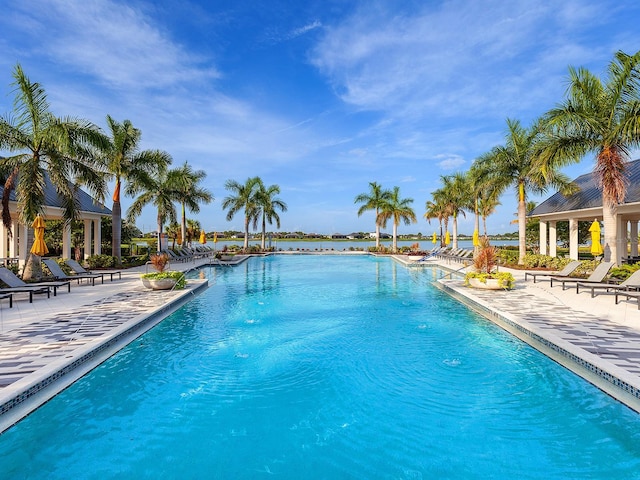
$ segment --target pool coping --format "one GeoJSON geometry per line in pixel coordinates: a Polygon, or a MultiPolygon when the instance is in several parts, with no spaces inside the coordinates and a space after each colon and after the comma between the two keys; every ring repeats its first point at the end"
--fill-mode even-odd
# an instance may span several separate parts
{"type": "Polygon", "coordinates": [[[2,433],[115,354],[139,337],[154,327],[171,314],[208,288],[208,281],[193,280],[183,291],[177,291],[178,295],[152,309],[125,322],[117,327],[70,352],[62,358],[58,359],[5,387],[0,392],[0,433],[2,433]]]}

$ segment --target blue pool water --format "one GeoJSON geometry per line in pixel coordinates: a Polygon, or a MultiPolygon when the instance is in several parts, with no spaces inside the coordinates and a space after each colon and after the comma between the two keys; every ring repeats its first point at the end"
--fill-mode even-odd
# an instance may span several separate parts
{"type": "Polygon", "coordinates": [[[235,268],[206,268],[201,272],[210,278],[210,289],[0,437],[0,477],[13,479],[206,478],[359,479],[496,478],[500,479],[640,478],[640,420],[639,416],[431,286],[436,270],[409,270],[388,260],[364,257],[299,257],[253,259],[235,268]]]}

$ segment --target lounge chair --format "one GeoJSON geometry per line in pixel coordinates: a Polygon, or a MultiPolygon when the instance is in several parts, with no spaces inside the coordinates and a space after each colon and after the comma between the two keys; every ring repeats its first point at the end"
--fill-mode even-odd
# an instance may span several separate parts
{"type": "Polygon", "coordinates": [[[623,291],[618,289],[615,293],[615,303],[618,304],[619,302],[619,297],[622,296],[626,297],[626,299],[632,298],[636,299],[638,306],[638,310],[640,310],[640,291],[629,291],[627,290],[623,291]]]}
{"type": "Polygon", "coordinates": [[[82,279],[91,280],[93,286],[95,286],[95,279],[100,278],[104,284],[104,277],[99,274],[81,274],[67,275],[58,264],[55,260],[51,259],[43,259],[43,261],[53,276],[58,280],[64,280],[66,281],[77,280],[79,285],[82,279]]]}
{"type": "Polygon", "coordinates": [[[73,271],[75,274],[79,274],[86,275],[84,274],[102,275],[102,276],[106,275],[110,275],[110,280],[113,281],[113,276],[117,274],[119,279],[121,279],[121,271],[114,271],[94,272],[87,270],[83,267],[76,261],[71,259],[66,259],[65,262],[73,271]]]}
{"type": "Polygon", "coordinates": [[[609,271],[613,266],[615,262],[601,262],[594,270],[588,278],[584,279],[573,277],[566,277],[554,276],[550,277],[550,281],[551,287],[553,287],[554,281],[562,284],[562,289],[565,290],[565,285],[569,283],[573,284],[579,282],[583,284],[592,283],[602,283],[609,271]]]}
{"type": "MultiPolygon", "coordinates": [[[[27,284],[14,275],[12,272],[4,267],[0,267],[0,270],[5,270],[11,274],[15,278],[27,286],[18,286],[14,287],[0,288],[0,295],[7,295],[15,293],[29,293],[29,303],[33,303],[33,294],[37,294],[46,293],[48,298],[50,299],[51,285],[31,285],[27,284]]],[[[13,299],[11,296],[10,301],[10,306],[12,306],[13,299]]],[[[11,281],[13,280],[9,277],[6,277],[11,281]]],[[[7,283],[2,280],[5,284],[10,285],[7,283]]]]}
{"type": "Polygon", "coordinates": [[[4,299],[8,298],[9,300],[9,307],[12,308],[13,306],[13,298],[12,293],[3,293],[1,294],[0,295],[0,299],[4,299]]]}
{"type": "Polygon", "coordinates": [[[568,277],[578,268],[581,262],[576,260],[567,264],[562,270],[554,272],[525,272],[525,282],[529,276],[533,278],[535,284],[538,277],[548,277],[542,279],[549,280],[550,276],[561,277],[568,277]]]}
{"type": "MultiPolygon", "coordinates": [[[[41,287],[47,287],[52,288],[55,296],[57,295],[57,288],[66,286],[70,293],[70,281],[50,281],[30,283],[25,282],[14,274],[13,272],[5,267],[0,267],[0,280],[7,285],[11,289],[41,287]]],[[[7,291],[9,289],[3,289],[3,291],[7,291]]]]}
{"type": "MultiPolygon", "coordinates": [[[[576,293],[579,293],[581,287],[591,290],[591,297],[594,298],[596,290],[605,290],[606,293],[615,291],[618,292],[623,291],[640,290],[640,270],[637,270],[625,280],[619,284],[611,283],[590,283],[578,282],[576,285],[576,293]]],[[[617,304],[617,297],[616,302],[617,304]]]]}

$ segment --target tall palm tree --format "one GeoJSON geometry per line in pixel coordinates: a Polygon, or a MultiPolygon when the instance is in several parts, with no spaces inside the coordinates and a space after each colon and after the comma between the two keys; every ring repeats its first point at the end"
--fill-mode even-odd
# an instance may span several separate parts
{"type": "Polygon", "coordinates": [[[246,183],[242,184],[234,180],[228,180],[225,184],[225,189],[233,193],[224,198],[222,205],[223,210],[228,210],[226,218],[230,222],[237,212],[243,210],[245,217],[244,225],[245,227],[244,250],[248,250],[249,230],[249,226],[252,221],[256,223],[259,213],[259,209],[257,195],[262,182],[260,178],[256,176],[247,179],[246,183]]]}
{"type": "Polygon", "coordinates": [[[280,194],[280,187],[277,185],[272,185],[266,188],[260,180],[258,194],[257,195],[258,205],[262,222],[262,229],[261,248],[265,251],[266,223],[272,224],[275,220],[277,228],[280,228],[280,218],[277,211],[287,212],[287,206],[285,202],[276,196],[276,195],[280,194]]]}
{"type": "Polygon", "coordinates": [[[201,203],[210,204],[214,199],[213,195],[207,189],[200,186],[200,182],[206,177],[206,172],[202,170],[195,170],[186,162],[176,170],[178,199],[181,206],[181,231],[183,240],[187,238],[187,230],[186,209],[193,213],[199,213],[201,203]]]}
{"type": "Polygon", "coordinates": [[[423,217],[430,223],[432,219],[437,219],[439,223],[440,230],[439,234],[440,242],[440,246],[443,246],[444,239],[443,234],[443,222],[446,215],[445,207],[443,205],[431,200],[427,200],[425,206],[426,211],[423,217]]]}
{"type": "Polygon", "coordinates": [[[156,206],[157,214],[158,250],[161,250],[161,234],[163,230],[163,226],[165,222],[176,222],[177,218],[176,209],[174,204],[179,198],[176,186],[179,174],[179,170],[169,170],[165,167],[159,169],[158,174],[154,177],[149,177],[142,179],[132,186],[133,191],[139,194],[127,211],[128,220],[132,222],[140,215],[144,207],[150,204],[156,206]]]}
{"type": "Polygon", "coordinates": [[[359,217],[365,212],[369,210],[374,210],[375,212],[376,223],[375,227],[376,243],[375,248],[379,249],[380,233],[380,224],[378,220],[381,208],[391,197],[391,193],[389,190],[385,190],[376,182],[369,182],[370,189],[368,193],[362,193],[356,196],[353,203],[362,203],[363,205],[359,209],[357,213],[359,217]]]}
{"type": "Polygon", "coordinates": [[[552,129],[545,143],[545,155],[564,162],[578,161],[588,153],[595,153],[595,173],[600,181],[602,192],[605,251],[604,256],[605,261],[617,261],[621,254],[618,250],[617,237],[616,219],[617,205],[624,201],[627,181],[625,166],[630,152],[640,146],[640,51],[631,56],[618,50],[608,67],[608,77],[604,82],[586,69],[569,67],[569,85],[565,101],[547,113],[545,119],[552,129]]]}
{"type": "Polygon", "coordinates": [[[172,249],[176,249],[176,243],[179,243],[178,238],[181,234],[180,229],[180,225],[176,222],[172,222],[164,228],[168,238],[172,241],[172,249]]]}
{"type": "MultiPolygon", "coordinates": [[[[79,217],[75,195],[78,184],[83,184],[98,201],[103,201],[106,191],[106,179],[92,147],[101,146],[104,139],[95,125],[85,120],[70,117],[60,118],[51,113],[44,88],[38,83],[30,81],[18,63],[13,72],[15,97],[13,113],[0,117],[0,149],[12,153],[0,162],[0,175],[5,178],[1,209],[2,221],[11,235],[11,217],[9,209],[10,194],[15,190],[21,224],[30,225],[38,214],[44,213],[46,173],[63,201],[63,217],[67,223],[79,217]]],[[[39,258],[34,260],[30,254],[25,271],[25,278],[42,276],[39,258]]]]}
{"type": "Polygon", "coordinates": [[[470,192],[466,176],[459,172],[452,175],[446,176],[441,176],[442,187],[432,194],[438,203],[445,205],[448,212],[452,218],[452,235],[453,237],[452,248],[457,250],[457,219],[460,214],[464,215],[464,208],[467,208],[470,203],[470,192]]]}
{"type": "Polygon", "coordinates": [[[526,204],[527,196],[530,192],[543,193],[551,186],[557,187],[561,191],[568,194],[571,190],[571,183],[567,176],[559,172],[559,167],[563,164],[550,157],[541,155],[540,144],[542,132],[542,124],[538,121],[530,128],[522,127],[519,121],[507,119],[507,131],[504,145],[494,147],[491,151],[477,159],[481,166],[488,174],[488,178],[501,192],[512,186],[516,187],[518,203],[519,258],[518,263],[523,265],[526,252],[526,204]]]}
{"type": "Polygon", "coordinates": [[[390,193],[389,199],[384,202],[380,208],[380,212],[376,221],[385,229],[388,219],[393,219],[393,232],[392,251],[397,253],[397,228],[401,221],[408,225],[411,223],[416,223],[417,219],[414,211],[409,205],[414,202],[412,198],[400,199],[399,187],[395,186],[390,193]]]}
{"type": "Polygon", "coordinates": [[[139,150],[141,131],[133,126],[128,119],[120,123],[107,114],[108,139],[101,153],[109,173],[115,180],[112,211],[112,254],[117,260],[117,264],[121,263],[122,214],[121,207],[121,189],[123,182],[127,182],[124,193],[126,195],[132,195],[136,184],[144,183],[147,177],[154,177],[161,168],[166,168],[171,162],[171,158],[164,152],[157,150],[139,150]]]}
{"type": "MultiPolygon", "coordinates": [[[[491,176],[491,164],[481,162],[476,160],[467,172],[469,190],[472,197],[472,209],[474,212],[474,229],[480,236],[480,218],[482,218],[483,228],[483,236],[487,236],[486,218],[496,211],[494,210],[500,205],[499,198],[502,191],[502,187],[494,182],[491,176]]],[[[474,253],[478,253],[479,245],[474,247],[474,253]]]]}

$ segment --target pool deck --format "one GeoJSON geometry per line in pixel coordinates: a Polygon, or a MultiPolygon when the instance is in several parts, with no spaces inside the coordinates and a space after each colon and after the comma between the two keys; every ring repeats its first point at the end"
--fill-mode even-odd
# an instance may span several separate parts
{"type": "MultiPolygon", "coordinates": [[[[57,296],[35,295],[33,303],[29,303],[27,294],[15,294],[13,308],[9,308],[8,299],[0,300],[0,433],[6,429],[194,297],[209,287],[206,280],[190,280],[187,289],[179,291],[151,291],[144,288],[138,277],[149,268],[145,266],[122,271],[122,280],[109,281],[108,275],[104,283],[72,285],[70,294],[64,289],[59,289],[57,296]]],[[[511,270],[517,281],[515,291],[486,291],[464,287],[459,277],[452,275],[437,282],[440,288],[589,381],[635,410],[640,412],[640,312],[635,299],[615,305],[613,295],[601,294],[592,299],[588,290],[576,295],[574,287],[563,291],[561,285],[551,288],[548,281],[524,281],[524,271],[511,270]]],[[[440,267],[452,271],[464,269],[462,264],[445,261],[415,263],[404,257],[394,256],[394,260],[410,268],[440,267]]],[[[212,261],[206,258],[172,265],[172,269],[186,271],[208,264],[212,261]]],[[[232,264],[240,263],[248,257],[236,256],[232,264]]]]}

